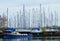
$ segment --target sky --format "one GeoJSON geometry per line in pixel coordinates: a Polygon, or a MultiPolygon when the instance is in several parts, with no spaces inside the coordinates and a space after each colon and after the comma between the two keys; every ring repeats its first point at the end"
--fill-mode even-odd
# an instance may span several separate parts
{"type": "MultiPolygon", "coordinates": [[[[52,11],[57,11],[58,14],[58,17],[60,16],[60,0],[0,0],[0,14],[2,14],[3,12],[6,13],[6,9],[9,8],[9,14],[12,15],[12,12],[13,14],[16,13],[16,11],[17,11],[19,10],[22,9],[24,3],[26,8],[34,8],[35,7],[35,8],[38,8],[40,4],[42,4],[42,7],[45,7],[45,8],[50,8],[52,11]]],[[[59,21],[60,21],[60,18],[59,21]]],[[[46,9],[45,10],[46,10],[46,9]]],[[[47,11],[46,11],[47,12],[47,11]]],[[[59,22],[60,23],[60,22],[59,22]]]]}
{"type": "Polygon", "coordinates": [[[60,4],[60,0],[0,0],[0,3],[1,7],[15,7],[22,6],[24,4],[27,6],[39,6],[40,3],[44,5],[49,5],[53,4],[51,5],[56,4],[60,4]]]}
{"type": "Polygon", "coordinates": [[[56,10],[58,13],[60,10],[60,5],[59,7],[60,3],[60,0],[0,0],[0,13],[2,11],[6,11],[6,8],[9,8],[9,10],[14,10],[14,11],[18,9],[18,8],[22,8],[23,4],[25,4],[26,8],[37,7],[39,7],[40,4],[43,4],[41,5],[47,8],[51,8],[52,10],[56,10]]]}
{"type": "Polygon", "coordinates": [[[59,9],[56,7],[60,7],[59,4],[60,4],[60,0],[0,0],[0,8],[15,8],[16,6],[16,8],[24,6],[22,5],[25,4],[27,8],[28,7],[38,7],[40,3],[44,6],[48,6],[51,7],[49,6],[59,9]]]}
{"type": "Polygon", "coordinates": [[[0,12],[5,12],[7,7],[8,8],[10,8],[8,9],[12,12],[13,9],[13,12],[18,11],[19,7],[21,10],[24,3],[26,7],[27,8],[35,7],[39,7],[40,4],[42,4],[42,6],[46,7],[44,8],[49,8],[53,10],[56,10],[59,14],[60,12],[60,0],[0,0],[0,12]]]}

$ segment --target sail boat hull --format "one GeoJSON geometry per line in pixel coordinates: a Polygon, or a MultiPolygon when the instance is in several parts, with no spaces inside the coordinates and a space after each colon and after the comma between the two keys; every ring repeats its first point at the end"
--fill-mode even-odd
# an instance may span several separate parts
{"type": "Polygon", "coordinates": [[[32,38],[32,34],[17,34],[19,35],[15,34],[3,34],[3,38],[6,39],[10,39],[21,38],[32,38]]]}

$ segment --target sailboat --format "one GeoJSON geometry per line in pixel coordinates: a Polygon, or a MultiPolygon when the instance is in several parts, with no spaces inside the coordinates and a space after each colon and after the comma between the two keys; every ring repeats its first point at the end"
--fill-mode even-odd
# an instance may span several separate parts
{"type": "MultiPolygon", "coordinates": [[[[32,37],[32,34],[26,34],[24,33],[24,34],[19,33],[18,31],[16,31],[16,28],[13,28],[13,27],[7,27],[7,28],[6,27],[3,34],[3,37],[4,39],[16,39],[16,38],[31,38],[32,37]]],[[[8,9],[7,9],[7,19],[8,19],[8,9]]],[[[8,21],[7,21],[7,26],[8,26],[8,21]]],[[[18,27],[19,27],[19,23],[18,23],[18,27]]],[[[24,21],[25,21],[25,20],[24,21]]],[[[19,22],[19,21],[18,22],[19,22]]]]}
{"type": "Polygon", "coordinates": [[[3,33],[3,38],[6,39],[11,39],[22,38],[32,38],[32,34],[22,34],[14,30],[17,30],[14,28],[6,28],[5,31],[7,32],[3,33]]]}

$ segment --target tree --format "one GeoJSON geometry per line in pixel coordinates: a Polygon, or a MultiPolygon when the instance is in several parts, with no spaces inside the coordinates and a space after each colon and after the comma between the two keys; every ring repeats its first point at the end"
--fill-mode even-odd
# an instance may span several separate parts
{"type": "Polygon", "coordinates": [[[6,26],[6,21],[7,21],[6,17],[3,16],[3,18],[0,14],[0,30],[3,31],[5,30],[6,26]]]}

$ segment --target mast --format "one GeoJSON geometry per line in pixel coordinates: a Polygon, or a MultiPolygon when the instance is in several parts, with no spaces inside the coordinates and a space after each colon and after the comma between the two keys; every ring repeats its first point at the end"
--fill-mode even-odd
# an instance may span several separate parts
{"type": "Polygon", "coordinates": [[[35,25],[35,18],[34,17],[35,17],[34,13],[35,13],[34,9],[35,11],[34,7],[32,10],[33,12],[33,28],[35,25]]]}
{"type": "Polygon", "coordinates": [[[30,27],[30,8],[29,10],[29,29],[30,27]]]}
{"type": "Polygon", "coordinates": [[[58,25],[58,13],[56,14],[57,20],[56,19],[57,22],[57,27],[58,25]]]}
{"type": "Polygon", "coordinates": [[[48,8],[48,20],[47,23],[48,21],[47,25],[50,26],[50,8],[48,8]]]}
{"type": "Polygon", "coordinates": [[[38,27],[42,27],[42,15],[41,8],[41,3],[40,5],[40,15],[41,21],[40,19],[41,22],[39,24],[41,25],[38,27]]]}
{"type": "Polygon", "coordinates": [[[25,16],[25,5],[23,3],[23,28],[26,29],[26,25],[25,16]]]}
{"type": "Polygon", "coordinates": [[[21,29],[22,27],[22,19],[21,15],[22,17],[21,13],[21,9],[20,12],[20,17],[19,15],[20,19],[19,17],[20,23],[19,21],[20,27],[21,29]]]}
{"type": "Polygon", "coordinates": [[[55,27],[57,24],[57,20],[56,15],[56,11],[54,12],[55,14],[55,27]]]}
{"type": "Polygon", "coordinates": [[[17,28],[19,28],[19,13],[17,11],[17,28]]]}
{"type": "Polygon", "coordinates": [[[14,16],[14,26],[16,29],[16,16],[14,16]]]}
{"type": "Polygon", "coordinates": [[[1,22],[2,25],[0,26],[6,26],[5,21],[6,23],[6,16],[4,15],[4,11],[3,13],[2,24],[1,22]]]}
{"type": "Polygon", "coordinates": [[[53,14],[51,10],[51,26],[53,26],[53,14]]]}
{"type": "Polygon", "coordinates": [[[7,28],[8,26],[8,7],[7,9],[7,28]]]}
{"type": "Polygon", "coordinates": [[[35,17],[36,22],[35,20],[36,24],[35,22],[37,28],[38,27],[40,26],[38,24],[37,26],[38,20],[38,9],[36,7],[36,11],[35,14],[36,12],[35,17]]]}
{"type": "MultiPolygon", "coordinates": [[[[1,24],[3,24],[4,27],[4,18],[3,21],[1,24]]],[[[4,11],[3,13],[3,19],[4,17],[4,11]]]]}
{"type": "Polygon", "coordinates": [[[55,25],[58,26],[58,14],[55,10],[55,25]]]}
{"type": "Polygon", "coordinates": [[[11,18],[9,18],[9,27],[11,27],[11,18]]]}
{"type": "Polygon", "coordinates": [[[44,27],[45,25],[45,11],[43,7],[43,11],[44,21],[44,27]]]}

